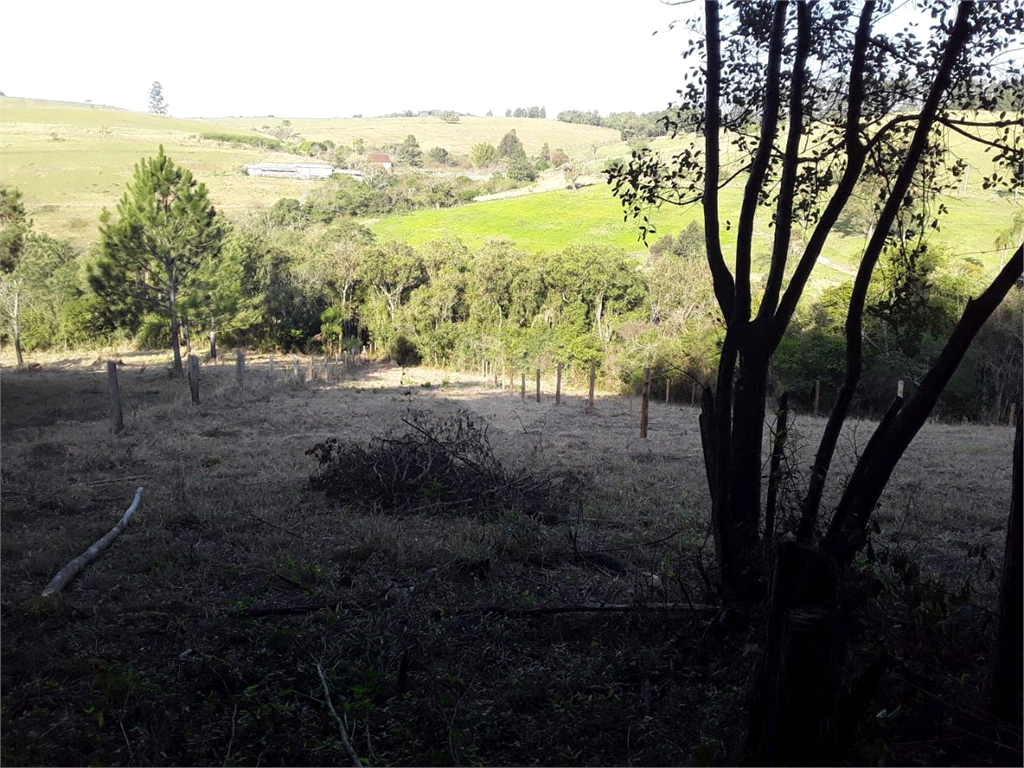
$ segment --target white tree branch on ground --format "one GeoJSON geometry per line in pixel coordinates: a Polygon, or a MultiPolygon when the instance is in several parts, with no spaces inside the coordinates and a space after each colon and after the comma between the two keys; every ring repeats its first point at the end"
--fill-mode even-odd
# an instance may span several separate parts
{"type": "Polygon", "coordinates": [[[87,550],[64,566],[41,593],[42,597],[49,597],[61,591],[68,582],[103,552],[124,529],[140,503],[143,487],[138,487],[131,505],[118,523],[100,539],[91,546],[87,550]]]}

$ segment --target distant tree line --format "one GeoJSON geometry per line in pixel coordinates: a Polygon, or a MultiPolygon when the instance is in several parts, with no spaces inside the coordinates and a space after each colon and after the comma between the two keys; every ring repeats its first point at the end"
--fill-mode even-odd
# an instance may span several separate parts
{"type": "Polygon", "coordinates": [[[631,144],[644,143],[650,139],[667,135],[671,127],[668,122],[668,114],[666,110],[645,113],[625,112],[612,113],[603,118],[598,111],[567,110],[558,113],[557,120],[564,122],[612,128],[619,131],[621,140],[631,144]]]}
{"type": "Polygon", "coordinates": [[[514,109],[507,109],[505,116],[519,118],[537,118],[542,119],[546,118],[546,107],[531,106],[526,108],[520,107],[514,109]]]}

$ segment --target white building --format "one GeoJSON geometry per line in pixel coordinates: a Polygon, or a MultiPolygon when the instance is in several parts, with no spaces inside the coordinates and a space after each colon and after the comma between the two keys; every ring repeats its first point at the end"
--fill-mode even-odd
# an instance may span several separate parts
{"type": "Polygon", "coordinates": [[[347,175],[361,181],[363,177],[362,171],[336,168],[325,164],[299,163],[275,163],[265,162],[246,166],[247,174],[251,176],[259,176],[285,178],[295,178],[304,180],[329,178],[333,175],[347,175]]]}

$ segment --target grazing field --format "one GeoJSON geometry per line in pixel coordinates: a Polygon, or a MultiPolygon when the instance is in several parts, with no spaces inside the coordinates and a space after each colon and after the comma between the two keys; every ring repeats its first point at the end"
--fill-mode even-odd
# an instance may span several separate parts
{"type": "MultiPolygon", "coordinates": [[[[271,380],[266,357],[250,357],[242,386],[230,361],[202,367],[200,405],[192,406],[185,383],[169,379],[166,357],[133,354],[119,357],[126,429],[112,435],[106,413],[106,367],[103,358],[52,359],[33,370],[2,369],[2,763],[7,764],[337,764],[348,761],[323,688],[350,727],[352,750],[373,764],[733,764],[742,730],[745,687],[760,650],[762,617],[715,609],[703,576],[713,566],[697,412],[685,404],[652,404],[649,439],[640,440],[638,399],[604,394],[588,416],[582,392],[573,389],[557,407],[546,379],[541,403],[504,392],[465,372],[363,365],[337,370],[332,381],[297,381],[280,356],[271,380]],[[331,436],[366,443],[372,436],[401,435],[417,410],[443,419],[468,411],[505,467],[535,478],[555,473],[568,482],[552,513],[516,505],[464,510],[430,502],[403,514],[381,505],[330,505],[307,481],[317,464],[305,451],[331,436]],[[115,524],[141,485],[141,509],[112,547],[53,600],[38,597],[50,577],[115,524]]],[[[865,721],[852,750],[855,762],[897,764],[944,761],[1019,763],[1019,745],[999,751],[986,722],[963,714],[981,710],[993,624],[994,593],[1009,500],[1011,430],[1003,427],[927,425],[909,450],[879,508],[874,564],[865,563],[857,576],[882,590],[854,615],[852,673],[883,645],[896,659],[870,710],[892,713],[865,721]],[[887,566],[898,554],[921,566],[921,578],[904,582],[887,566]]],[[[798,415],[789,467],[794,482],[805,469],[824,421],[798,415]]],[[[856,423],[844,434],[840,472],[869,438],[870,423],[856,423]]]]}
{"type": "MultiPolygon", "coordinates": [[[[266,208],[284,196],[302,200],[318,182],[246,176],[243,165],[261,161],[296,162],[301,156],[203,140],[202,133],[223,132],[257,136],[256,129],[281,124],[281,117],[226,118],[185,120],[92,105],[0,97],[0,182],[20,188],[35,229],[87,248],[97,237],[98,216],[104,207],[114,210],[140,158],[154,155],[161,143],[172,158],[206,184],[216,207],[231,215],[266,208]]],[[[624,222],[621,207],[603,182],[583,189],[549,192],[440,210],[426,210],[368,222],[381,238],[403,240],[416,245],[444,235],[456,236],[472,247],[491,237],[508,237],[527,250],[556,250],[577,242],[607,243],[631,251],[640,251],[635,222],[624,222]]],[[[497,145],[508,130],[515,129],[527,152],[536,155],[544,142],[583,160],[600,180],[600,170],[609,159],[629,157],[629,149],[612,129],[537,119],[467,116],[450,125],[435,117],[383,118],[291,119],[292,128],[308,140],[331,140],[348,146],[360,138],[369,146],[399,143],[412,133],[425,153],[438,145],[457,155],[469,153],[474,143],[487,142],[497,145]]],[[[964,196],[944,200],[950,212],[933,240],[960,258],[976,259],[994,274],[1001,258],[994,245],[995,231],[1007,226],[1020,205],[1011,198],[982,188],[982,176],[991,171],[991,159],[980,147],[953,137],[953,152],[967,160],[972,168],[964,196]]],[[[864,241],[860,237],[832,236],[813,280],[821,286],[848,279],[864,241]]],[[[699,216],[699,209],[666,206],[651,213],[658,234],[675,234],[699,216]]],[[[723,220],[737,221],[742,183],[739,179],[722,192],[723,220]]],[[[757,225],[754,249],[755,269],[769,251],[772,232],[767,219],[757,225]]],[[[682,147],[683,140],[655,139],[652,147],[667,157],[682,147]]],[[[475,169],[461,167],[437,172],[450,174],[477,173],[475,169]]],[[[545,188],[562,175],[552,170],[545,188]]],[[[727,246],[736,229],[722,233],[727,246]]]]}
{"type": "MultiPolygon", "coordinates": [[[[105,207],[114,210],[140,159],[155,155],[161,143],[175,162],[187,168],[209,188],[215,207],[231,214],[268,207],[282,197],[303,198],[318,182],[246,176],[244,165],[263,161],[298,162],[301,156],[201,139],[203,133],[225,132],[257,136],[251,128],[280,125],[280,118],[236,118],[185,120],[94,105],[0,97],[0,182],[21,188],[26,206],[37,230],[70,241],[79,247],[86,247],[96,238],[99,212],[105,207]]],[[[619,141],[617,131],[542,120],[467,117],[451,126],[436,118],[392,118],[313,120],[292,119],[292,127],[309,140],[332,139],[344,145],[361,138],[370,146],[402,142],[409,133],[415,134],[425,154],[434,146],[443,146],[453,153],[469,153],[473,144],[486,141],[497,145],[508,130],[516,129],[528,152],[537,153],[546,140],[553,149],[591,153],[593,147],[619,141]]]]}

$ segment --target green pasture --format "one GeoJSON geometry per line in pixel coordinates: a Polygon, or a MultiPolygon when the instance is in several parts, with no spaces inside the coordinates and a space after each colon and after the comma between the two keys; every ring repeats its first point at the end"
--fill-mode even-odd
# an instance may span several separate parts
{"type": "MultiPolygon", "coordinates": [[[[457,237],[472,249],[493,237],[508,238],[527,251],[557,251],[575,243],[604,242],[634,254],[645,248],[638,240],[637,221],[623,221],[622,209],[607,184],[598,184],[573,191],[568,189],[476,203],[449,209],[419,211],[366,222],[380,239],[408,242],[415,246],[446,236],[457,237]]],[[[991,271],[999,267],[999,254],[993,243],[997,230],[1007,226],[1015,209],[1012,199],[977,189],[965,197],[944,200],[950,212],[932,239],[959,257],[977,259],[991,271]]],[[[848,280],[866,243],[863,238],[847,237],[835,233],[828,239],[815,275],[815,282],[833,283],[848,280]]],[[[698,205],[683,208],[665,205],[648,213],[656,229],[649,243],[666,234],[677,234],[702,215],[698,205]]],[[[731,221],[732,227],[721,234],[728,259],[733,251],[742,192],[741,183],[735,182],[721,192],[722,221],[731,221]]],[[[765,215],[756,221],[753,251],[755,273],[766,270],[773,232],[765,215]]]]}

